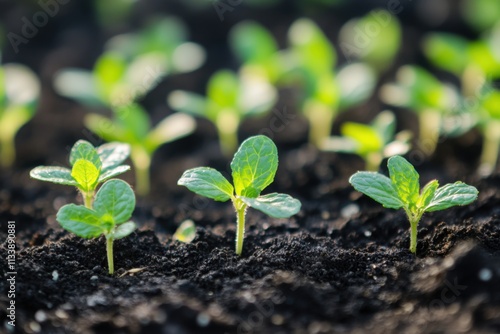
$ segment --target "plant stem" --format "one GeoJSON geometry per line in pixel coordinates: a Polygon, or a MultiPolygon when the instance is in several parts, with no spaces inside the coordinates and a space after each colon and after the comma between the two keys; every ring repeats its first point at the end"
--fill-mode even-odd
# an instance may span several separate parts
{"type": "Polygon", "coordinates": [[[417,242],[417,231],[418,221],[413,220],[410,220],[411,229],[410,234],[410,251],[414,254],[416,254],[417,242]]]}
{"type": "Polygon", "coordinates": [[[11,167],[15,160],[15,145],[14,140],[2,140],[0,144],[0,164],[4,167],[11,167]]]}
{"type": "Polygon", "coordinates": [[[218,133],[220,145],[221,150],[224,156],[229,157],[235,152],[238,146],[238,141],[237,132],[240,121],[235,110],[222,110],[217,116],[215,123],[218,133]]]}
{"type": "Polygon", "coordinates": [[[87,192],[81,191],[84,202],[85,207],[91,209],[92,209],[93,204],[94,192],[95,191],[91,191],[87,192]]]}
{"type": "Polygon", "coordinates": [[[381,153],[377,152],[374,152],[367,154],[364,160],[365,160],[366,164],[366,170],[369,171],[378,171],[381,163],[383,159],[381,153]]]}
{"type": "Polygon", "coordinates": [[[439,139],[441,123],[441,115],[439,110],[433,109],[426,109],[419,112],[419,130],[420,132],[419,137],[420,147],[424,153],[428,156],[434,153],[439,139]]]}
{"type": "Polygon", "coordinates": [[[243,247],[244,236],[245,232],[245,217],[246,213],[247,205],[243,203],[236,203],[240,201],[237,201],[235,204],[237,215],[237,223],[236,244],[236,253],[237,255],[241,255],[243,247]]]}
{"type": "Polygon", "coordinates": [[[314,102],[310,102],[304,107],[304,111],[309,123],[309,142],[317,147],[321,147],[321,146],[326,138],[330,137],[332,126],[333,121],[336,114],[336,110],[332,107],[327,106],[320,103],[314,102]]]}
{"type": "Polygon", "coordinates": [[[150,191],[150,175],[151,157],[148,153],[143,147],[137,145],[133,145],[131,152],[131,159],[133,163],[135,168],[136,186],[136,190],[138,194],[142,196],[146,196],[150,191]]]}
{"type": "Polygon", "coordinates": [[[109,273],[111,276],[114,272],[114,267],[113,248],[113,243],[114,239],[112,237],[108,237],[107,236],[106,241],[107,258],[108,262],[109,273]]]}
{"type": "Polygon", "coordinates": [[[500,120],[494,119],[490,119],[487,123],[483,133],[483,146],[481,155],[480,160],[480,172],[485,175],[489,175],[494,170],[497,163],[500,146],[500,120]]]}

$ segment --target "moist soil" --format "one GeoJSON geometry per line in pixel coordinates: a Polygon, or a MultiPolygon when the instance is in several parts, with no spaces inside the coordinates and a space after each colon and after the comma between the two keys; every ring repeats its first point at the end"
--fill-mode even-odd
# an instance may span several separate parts
{"type": "MultiPolygon", "coordinates": [[[[305,144],[292,148],[280,141],[280,167],[274,184],[267,191],[287,192],[303,202],[300,213],[289,219],[272,219],[253,209],[248,210],[244,250],[241,256],[234,255],[235,216],[230,203],[218,203],[195,196],[174,183],[184,169],[203,164],[225,170],[229,161],[218,154],[217,141],[207,140],[193,153],[171,158],[171,150],[199,145],[201,136],[214,137],[203,125],[196,134],[159,152],[153,171],[153,192],[149,197],[139,198],[134,218],[140,228],[130,236],[115,242],[115,276],[108,275],[104,239],[84,240],[64,231],[55,220],[57,209],[68,202],[82,202],[74,189],[29,180],[29,169],[22,166],[2,174],[0,237],[7,240],[7,220],[16,220],[16,333],[479,333],[496,333],[500,331],[500,249],[499,200],[500,174],[480,178],[461,154],[461,160],[452,154],[461,150],[460,142],[444,141],[434,158],[418,165],[422,183],[438,177],[442,184],[460,179],[479,187],[479,199],[471,205],[425,215],[420,223],[417,256],[409,252],[409,224],[403,212],[384,209],[370,199],[354,191],[347,181],[350,174],[363,168],[362,161],[353,156],[319,152],[305,144]],[[171,239],[175,228],[186,219],[191,219],[197,224],[196,237],[190,245],[171,239]],[[456,167],[448,168],[443,160],[456,167]]],[[[5,319],[7,285],[3,279],[0,316],[5,319]]],[[[7,268],[7,242],[0,246],[0,268],[7,268]]],[[[133,184],[133,175],[123,176],[133,184]]]]}

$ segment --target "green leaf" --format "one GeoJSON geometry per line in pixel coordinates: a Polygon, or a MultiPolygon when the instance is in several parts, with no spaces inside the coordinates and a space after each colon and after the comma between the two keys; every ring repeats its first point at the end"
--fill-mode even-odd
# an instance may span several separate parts
{"type": "Polygon", "coordinates": [[[206,113],[208,108],[207,99],[203,96],[198,94],[180,90],[176,90],[169,94],[167,98],[167,101],[170,107],[175,110],[181,112],[197,116],[207,117],[206,113]]]}
{"type": "Polygon", "coordinates": [[[233,187],[225,177],[221,173],[214,169],[206,167],[192,168],[184,172],[177,184],[186,187],[197,194],[222,202],[229,200],[233,194],[233,187]]]}
{"type": "Polygon", "coordinates": [[[111,142],[99,146],[96,150],[102,163],[102,171],[103,173],[107,171],[116,167],[126,160],[130,154],[130,145],[128,144],[117,142],[111,142]]]}
{"type": "Polygon", "coordinates": [[[428,183],[424,187],[421,192],[421,194],[418,200],[417,205],[418,208],[426,208],[432,200],[436,191],[439,186],[439,182],[437,180],[433,180],[428,183]]]}
{"type": "Polygon", "coordinates": [[[100,174],[99,179],[99,183],[103,182],[118,175],[122,174],[129,170],[130,170],[130,166],[126,165],[121,165],[110,169],[109,169],[104,172],[100,174]]]}
{"type": "Polygon", "coordinates": [[[126,63],[123,56],[116,52],[107,52],[100,56],[97,61],[93,71],[98,85],[98,91],[104,95],[101,95],[108,103],[111,99],[111,94],[113,90],[122,79],[127,68],[126,63]]]}
{"type": "Polygon", "coordinates": [[[478,194],[478,190],[474,187],[458,181],[452,184],[447,184],[441,188],[437,189],[431,202],[425,209],[426,212],[430,212],[442,210],[455,206],[460,206],[464,205],[469,204],[477,199],[478,194]]]}
{"type": "Polygon", "coordinates": [[[339,91],[339,108],[343,110],[365,103],[373,94],[378,81],[375,71],[365,64],[359,63],[355,63],[346,66],[339,70],[335,78],[336,79],[339,91]]]}
{"type": "Polygon", "coordinates": [[[219,108],[232,108],[237,105],[238,97],[239,84],[238,79],[235,73],[231,71],[227,70],[219,70],[214,74],[210,77],[207,87],[207,98],[212,102],[218,105],[219,108]]]}
{"type": "Polygon", "coordinates": [[[393,156],[388,161],[388,166],[390,178],[398,193],[400,200],[408,205],[415,204],[418,199],[420,187],[419,182],[419,176],[412,164],[402,157],[400,156],[393,156]]]}
{"type": "Polygon", "coordinates": [[[106,141],[110,142],[115,141],[124,142],[128,142],[130,138],[128,137],[126,132],[123,126],[115,121],[109,118],[95,113],[87,114],[84,120],[85,126],[95,133],[100,137],[106,141]]]}
{"type": "Polygon", "coordinates": [[[30,176],[35,179],[48,182],[65,185],[76,186],[77,182],[73,178],[71,175],[71,170],[62,167],[48,166],[38,166],[30,171],[30,176]]]}
{"type": "Polygon", "coordinates": [[[106,220],[112,220],[116,224],[120,224],[126,222],[131,216],[135,208],[135,204],[136,202],[134,193],[130,186],[124,181],[117,179],[113,179],[104,183],[97,193],[95,199],[93,206],[95,211],[106,220]]]}
{"type": "Polygon", "coordinates": [[[262,63],[274,55],[278,49],[275,41],[272,35],[264,27],[257,23],[252,21],[245,21],[234,26],[230,33],[230,44],[235,54],[244,62],[262,63]]]}
{"type": "Polygon", "coordinates": [[[388,110],[380,112],[372,122],[372,127],[376,129],[382,139],[383,144],[384,146],[393,140],[396,129],[396,120],[394,114],[388,110]]]}
{"type": "Polygon", "coordinates": [[[399,197],[397,191],[389,178],[379,173],[371,172],[358,172],[350,177],[349,182],[356,190],[368,196],[383,205],[385,208],[398,209],[404,206],[404,204],[399,197]]]}
{"type": "Polygon", "coordinates": [[[468,41],[460,36],[446,33],[432,33],[425,37],[423,45],[423,49],[426,55],[432,63],[440,68],[451,72],[461,77],[461,74],[469,62],[467,52],[463,52],[468,49],[468,41]]]}
{"type": "Polygon", "coordinates": [[[102,100],[97,91],[93,75],[90,71],[78,69],[69,68],[58,71],[55,75],[53,85],[57,93],[65,97],[76,100],[78,102],[84,105],[93,106],[102,106],[106,102],[102,100]]]}
{"type": "Polygon", "coordinates": [[[343,136],[351,138],[358,144],[356,150],[357,153],[363,156],[371,152],[378,152],[382,150],[383,146],[382,138],[379,134],[375,129],[368,125],[351,122],[347,122],[342,125],[341,129],[341,133],[343,136]]]}
{"type": "Polygon", "coordinates": [[[181,113],[177,113],[168,116],[161,121],[148,135],[146,141],[149,151],[154,152],[160,145],[177,140],[190,134],[194,131],[196,124],[195,120],[189,115],[181,113]]]}
{"type": "Polygon", "coordinates": [[[122,224],[118,225],[112,233],[112,238],[116,240],[116,239],[120,239],[129,235],[137,229],[137,225],[133,222],[129,221],[122,224]]]}
{"type": "Polygon", "coordinates": [[[86,192],[94,190],[97,184],[100,172],[93,163],[87,160],[83,159],[78,159],[74,164],[71,172],[71,176],[73,177],[78,184],[79,188],[86,192]]]}
{"type": "Polygon", "coordinates": [[[191,220],[187,220],[183,222],[182,222],[180,226],[179,226],[173,236],[173,239],[185,243],[191,243],[194,239],[196,235],[196,227],[193,221],[191,220]]]}
{"type": "Polygon", "coordinates": [[[231,163],[232,175],[236,193],[238,195],[253,198],[258,197],[261,191],[271,184],[273,180],[278,167],[278,158],[277,149],[272,140],[267,137],[262,135],[258,135],[247,139],[242,143],[235,155],[231,163]]]}
{"type": "Polygon", "coordinates": [[[99,155],[97,151],[92,144],[84,140],[78,140],[74,145],[71,150],[69,160],[71,165],[74,166],[77,160],[84,159],[82,160],[87,160],[93,164],[99,170],[101,169],[102,165],[99,155]]]}
{"type": "Polygon", "coordinates": [[[95,238],[106,232],[107,228],[111,227],[105,224],[101,224],[99,216],[94,211],[83,206],[73,204],[69,204],[62,207],[58,212],[56,218],[63,228],[83,238],[95,238]]]}
{"type": "Polygon", "coordinates": [[[255,198],[251,198],[242,196],[238,197],[245,203],[249,206],[262,212],[274,218],[287,218],[299,212],[301,207],[301,202],[298,200],[286,194],[272,193],[262,196],[255,198]]]}
{"type": "Polygon", "coordinates": [[[126,104],[128,105],[118,106],[113,109],[115,116],[115,120],[125,131],[126,138],[125,142],[142,142],[150,130],[151,126],[149,116],[142,106],[135,104],[126,104]]]}

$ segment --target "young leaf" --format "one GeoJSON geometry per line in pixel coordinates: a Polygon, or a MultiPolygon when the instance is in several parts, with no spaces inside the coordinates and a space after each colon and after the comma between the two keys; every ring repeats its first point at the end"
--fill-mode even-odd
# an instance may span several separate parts
{"type": "Polygon", "coordinates": [[[231,163],[232,175],[236,193],[238,195],[253,198],[258,197],[262,190],[272,183],[278,166],[278,158],[277,149],[272,140],[267,137],[262,135],[247,138],[241,145],[235,154],[231,163]]]}
{"type": "Polygon", "coordinates": [[[436,180],[432,180],[426,185],[424,187],[421,192],[421,194],[418,200],[417,205],[418,208],[426,208],[429,204],[433,198],[436,191],[440,183],[436,180]]]}
{"type": "Polygon", "coordinates": [[[356,190],[361,192],[383,205],[385,208],[398,209],[406,205],[400,199],[397,191],[389,178],[381,174],[373,172],[358,172],[350,177],[349,181],[356,190]]]}
{"type": "Polygon", "coordinates": [[[114,180],[107,181],[99,190],[96,195],[93,207],[94,209],[99,215],[103,216],[112,217],[113,223],[118,224],[125,222],[130,218],[135,207],[135,196],[133,191],[129,185],[124,181],[117,179],[112,179],[114,180]]]}
{"type": "Polygon", "coordinates": [[[194,239],[196,235],[196,227],[193,221],[191,220],[185,220],[177,229],[173,236],[173,239],[185,243],[191,243],[194,239]]]}
{"type": "Polygon", "coordinates": [[[262,212],[274,218],[287,218],[294,215],[300,211],[301,205],[300,201],[286,194],[275,193],[271,193],[266,195],[255,198],[250,198],[242,196],[238,197],[249,206],[262,212]]]}
{"type": "Polygon", "coordinates": [[[101,169],[102,165],[99,155],[97,151],[92,144],[84,140],[78,140],[74,145],[71,150],[70,155],[70,163],[73,167],[77,161],[81,159],[90,161],[98,170],[101,169]]]}
{"type": "Polygon", "coordinates": [[[129,221],[116,226],[116,227],[112,234],[113,239],[120,239],[125,237],[131,234],[137,227],[137,226],[134,222],[130,221],[129,221]]]}
{"type": "Polygon", "coordinates": [[[61,167],[51,166],[38,166],[30,171],[30,176],[35,179],[48,182],[65,185],[76,186],[77,182],[73,178],[69,169],[61,167]]]}
{"type": "Polygon", "coordinates": [[[56,218],[63,228],[83,238],[91,238],[98,237],[106,231],[106,226],[101,223],[99,215],[94,211],[83,206],[73,204],[69,204],[62,207],[58,212],[56,218]]]}
{"type": "Polygon", "coordinates": [[[120,165],[122,166],[118,166],[111,169],[108,168],[105,172],[103,172],[100,174],[98,182],[101,183],[118,175],[122,174],[127,171],[130,170],[130,166],[126,165],[120,165]]]}
{"type": "Polygon", "coordinates": [[[195,168],[185,171],[178,181],[178,185],[186,186],[190,190],[198,194],[215,200],[224,202],[230,199],[234,193],[233,187],[223,175],[215,169],[206,167],[198,167],[200,168],[195,168]]]}
{"type": "Polygon", "coordinates": [[[455,206],[460,205],[465,205],[470,203],[477,199],[478,194],[478,190],[474,187],[473,187],[459,181],[452,184],[447,184],[442,187],[437,189],[432,200],[425,210],[426,212],[430,212],[442,210],[455,206]]]}
{"type": "Polygon", "coordinates": [[[412,164],[410,164],[407,160],[400,156],[393,156],[388,161],[388,166],[390,178],[398,193],[400,200],[407,204],[414,203],[418,200],[420,186],[419,185],[419,176],[412,164]]]}
{"type": "Polygon", "coordinates": [[[71,176],[75,179],[78,184],[78,187],[84,191],[88,192],[94,189],[97,183],[99,176],[100,172],[94,164],[88,160],[83,159],[79,159],[74,164],[71,172],[71,176]]]}
{"type": "Polygon", "coordinates": [[[99,146],[96,150],[102,163],[102,173],[114,168],[124,162],[130,154],[130,145],[122,143],[116,142],[111,142],[99,146]]]}

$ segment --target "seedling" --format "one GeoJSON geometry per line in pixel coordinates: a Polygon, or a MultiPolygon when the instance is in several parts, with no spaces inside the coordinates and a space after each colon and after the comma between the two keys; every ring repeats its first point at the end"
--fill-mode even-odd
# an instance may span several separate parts
{"type": "Polygon", "coordinates": [[[407,160],[400,156],[393,156],[388,161],[389,178],[379,173],[371,172],[357,172],[348,180],[355,189],[370,197],[381,204],[386,208],[395,209],[403,208],[410,222],[410,251],[415,254],[417,247],[417,229],[419,221],[424,213],[443,210],[455,206],[461,206],[469,204],[478,198],[478,190],[474,187],[466,184],[459,181],[452,184],[447,184],[439,188],[438,180],[432,180],[420,190],[419,179],[419,175],[413,166],[407,160]]]}
{"type": "Polygon", "coordinates": [[[106,247],[109,273],[111,276],[114,272],[113,241],[125,237],[132,233],[137,227],[135,223],[129,220],[135,208],[136,201],[134,193],[130,186],[125,182],[117,179],[113,179],[104,183],[97,193],[92,208],[85,207],[80,205],[70,204],[61,207],[57,214],[56,219],[64,229],[75,234],[80,237],[89,239],[98,237],[104,235],[106,239],[106,247]]]}
{"type": "Polygon", "coordinates": [[[196,227],[193,221],[191,220],[186,220],[181,223],[181,224],[177,229],[173,235],[173,239],[185,243],[191,243],[194,239],[196,236],[196,227]]]}
{"type": "Polygon", "coordinates": [[[0,67],[0,165],[4,167],[11,167],[15,160],[15,137],[20,128],[35,116],[36,104],[39,94],[40,88],[40,84],[34,73],[28,68],[22,65],[16,64],[7,64],[0,67]]]}
{"type": "Polygon", "coordinates": [[[227,156],[233,154],[238,146],[237,129],[244,118],[259,115],[271,110],[277,98],[276,90],[264,78],[248,73],[243,73],[239,75],[229,70],[221,70],[212,75],[207,85],[206,97],[183,91],[174,91],[168,97],[168,103],[174,109],[186,113],[207,118],[216,126],[218,133],[221,150],[227,156]]]}
{"type": "Polygon", "coordinates": [[[389,111],[383,111],[369,125],[351,122],[347,122],[342,125],[340,131],[343,137],[330,137],[322,144],[322,149],[338,152],[353,153],[362,157],[366,164],[366,169],[370,171],[378,171],[381,163],[384,158],[407,153],[410,148],[411,133],[408,131],[402,131],[395,135],[396,126],[394,114],[389,111]]]}
{"type": "Polygon", "coordinates": [[[309,142],[319,148],[323,141],[330,136],[333,121],[340,112],[364,102],[371,96],[376,84],[376,76],[374,72],[369,66],[359,63],[353,63],[335,72],[334,69],[337,57],[334,47],[320,29],[313,21],[306,19],[298,19],[291,27],[288,34],[290,47],[286,52],[285,60],[288,71],[284,76],[283,82],[298,82],[302,90],[302,110],[309,123],[309,142]]]}
{"type": "Polygon", "coordinates": [[[71,150],[69,161],[72,168],[70,169],[62,167],[52,166],[39,166],[30,171],[30,177],[43,181],[65,185],[76,186],[79,190],[83,198],[85,207],[92,208],[95,192],[99,184],[129,170],[130,166],[120,164],[130,155],[130,149],[129,145],[121,143],[110,143],[102,145],[97,148],[85,140],[80,140],[76,142],[71,150]]]}
{"type": "Polygon", "coordinates": [[[381,99],[386,103],[400,107],[406,107],[417,114],[419,121],[419,137],[420,147],[425,154],[430,155],[434,152],[439,139],[440,134],[447,135],[448,133],[444,131],[444,119],[457,103],[459,99],[458,94],[456,91],[442,83],[424,69],[414,66],[407,65],[399,69],[396,75],[397,79],[397,83],[384,85],[381,90],[381,99]]]}
{"type": "Polygon", "coordinates": [[[152,157],[156,150],[162,145],[173,141],[192,133],[195,127],[195,122],[193,118],[184,114],[174,114],[166,117],[162,120],[152,129],[148,114],[140,105],[134,104],[114,108],[114,116],[111,118],[95,113],[89,114],[85,119],[85,123],[88,128],[106,141],[116,141],[129,144],[131,148],[131,159],[135,169],[136,183],[136,189],[137,193],[144,196],[148,194],[150,190],[150,177],[149,173],[152,157]]]}
{"type": "Polygon", "coordinates": [[[187,170],[178,181],[178,185],[186,186],[190,190],[200,195],[223,202],[231,199],[237,215],[236,254],[241,255],[243,248],[243,241],[245,229],[245,216],[248,207],[252,207],[274,218],[287,218],[297,213],[300,209],[301,205],[300,201],[288,195],[279,193],[272,193],[265,195],[259,195],[273,181],[278,165],[278,158],[277,149],[272,140],[265,136],[259,135],[247,139],[240,146],[231,163],[232,175],[234,186],[217,170],[207,167],[200,167],[187,170]]]}

